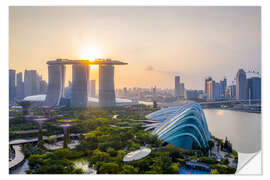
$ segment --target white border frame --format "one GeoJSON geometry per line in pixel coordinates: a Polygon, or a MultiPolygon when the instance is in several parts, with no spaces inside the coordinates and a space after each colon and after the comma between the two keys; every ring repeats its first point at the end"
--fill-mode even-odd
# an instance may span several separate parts
{"type": "MultiPolygon", "coordinates": [[[[269,76],[270,59],[269,52],[269,32],[270,34],[269,17],[270,12],[269,5],[269,1],[255,0],[204,0],[184,0],[180,1],[174,0],[134,0],[93,0],[89,1],[85,0],[57,0],[59,1],[49,0],[45,1],[39,0],[10,0],[12,1],[2,0],[0,8],[0,19],[1,24],[0,28],[1,36],[0,35],[1,49],[0,53],[1,83],[3,85],[1,89],[1,113],[2,117],[1,136],[2,139],[1,144],[1,157],[2,155],[1,171],[5,178],[36,178],[38,177],[34,175],[28,176],[8,175],[8,162],[7,158],[8,152],[7,144],[8,138],[8,88],[6,87],[8,83],[8,49],[8,6],[16,5],[17,6],[67,6],[90,5],[104,5],[111,6],[109,5],[118,6],[116,5],[128,6],[132,5],[139,6],[216,6],[262,6],[262,74],[263,78],[262,89],[263,96],[262,105],[262,132],[269,133],[266,128],[270,127],[270,119],[269,115],[266,111],[269,98],[270,94],[265,92],[270,92],[269,84],[266,80],[269,76]]],[[[269,148],[269,143],[264,141],[264,136],[262,136],[262,149],[266,152],[269,148]]],[[[111,178],[127,178],[127,176],[122,176],[116,175],[108,177],[111,178]]],[[[186,176],[170,176],[170,178],[189,178],[186,176]]],[[[265,159],[270,160],[268,153],[262,153],[265,159]]],[[[109,176],[94,176],[94,178],[106,178],[109,176]]],[[[200,177],[212,178],[216,178],[216,176],[200,176],[200,177]]],[[[87,176],[75,176],[82,178],[90,178],[87,176]]],[[[167,178],[163,176],[155,176],[155,178],[167,178]]],[[[46,176],[40,176],[37,178],[49,178],[46,176]]],[[[267,170],[264,170],[265,175],[269,175],[267,170]]],[[[139,176],[130,176],[128,178],[136,178],[139,176]]],[[[218,176],[218,178],[228,178],[225,176],[218,176]]],[[[197,175],[189,177],[195,179],[197,175]]],[[[70,176],[65,176],[65,178],[73,178],[70,176]]],[[[144,178],[150,178],[147,176],[140,176],[144,178]]],[[[241,176],[241,178],[247,178],[249,177],[241,176]]],[[[49,176],[54,178],[57,176],[49,176]]],[[[265,134],[263,135],[267,136],[269,135],[265,134]]],[[[89,177],[93,179],[93,176],[89,177]]],[[[248,178],[254,178],[252,176],[248,178]]]]}

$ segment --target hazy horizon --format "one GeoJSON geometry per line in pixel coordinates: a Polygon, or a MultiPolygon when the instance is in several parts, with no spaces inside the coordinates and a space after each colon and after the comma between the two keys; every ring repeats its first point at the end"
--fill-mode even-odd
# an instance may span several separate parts
{"type": "MultiPolygon", "coordinates": [[[[174,88],[174,75],[179,75],[186,89],[204,89],[204,79],[209,76],[218,81],[226,76],[230,85],[238,70],[242,67],[245,71],[252,70],[261,73],[261,16],[260,7],[176,7],[137,7],[127,6],[119,7],[115,6],[107,7],[83,6],[67,7],[40,7],[14,6],[9,9],[9,51],[10,61],[8,67],[22,73],[26,69],[36,69],[47,82],[48,76],[46,61],[59,58],[82,59],[91,53],[104,58],[108,58],[125,61],[129,65],[115,67],[115,88],[132,87],[149,88],[155,86],[159,88],[174,88]]],[[[93,67],[89,78],[98,80],[98,69],[93,67]]],[[[71,66],[67,67],[66,83],[71,80],[71,66]]]]}

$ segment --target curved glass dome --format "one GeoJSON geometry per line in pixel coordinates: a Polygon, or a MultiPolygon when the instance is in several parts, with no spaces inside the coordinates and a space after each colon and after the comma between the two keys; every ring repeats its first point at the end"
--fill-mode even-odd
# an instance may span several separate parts
{"type": "Polygon", "coordinates": [[[153,120],[161,122],[154,130],[152,133],[158,135],[158,138],[166,142],[174,145],[181,148],[188,149],[196,149],[208,147],[208,142],[210,139],[210,135],[204,113],[201,107],[198,103],[194,102],[190,102],[180,106],[175,106],[167,108],[162,109],[158,111],[152,113],[146,116],[147,118],[153,120]]]}

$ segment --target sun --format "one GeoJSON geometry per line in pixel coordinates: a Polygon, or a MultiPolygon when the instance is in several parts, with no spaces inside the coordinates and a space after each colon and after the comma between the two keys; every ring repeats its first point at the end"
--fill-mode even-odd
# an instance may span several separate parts
{"type": "Polygon", "coordinates": [[[100,49],[95,47],[90,47],[92,48],[86,48],[82,51],[81,55],[81,59],[82,58],[86,60],[93,61],[98,58],[102,58],[101,51],[100,49]]]}

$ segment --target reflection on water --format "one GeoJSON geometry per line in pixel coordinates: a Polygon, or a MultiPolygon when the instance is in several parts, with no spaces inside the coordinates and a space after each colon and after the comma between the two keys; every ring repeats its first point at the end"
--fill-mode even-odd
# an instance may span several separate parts
{"type": "Polygon", "coordinates": [[[221,116],[224,115],[224,110],[217,110],[217,115],[221,116]]]}
{"type": "Polygon", "coordinates": [[[251,153],[259,151],[261,148],[261,114],[253,113],[241,112],[229,110],[203,109],[207,120],[207,121],[210,132],[215,136],[223,139],[227,136],[230,141],[232,142],[233,148],[239,152],[246,153],[251,153]]]}

